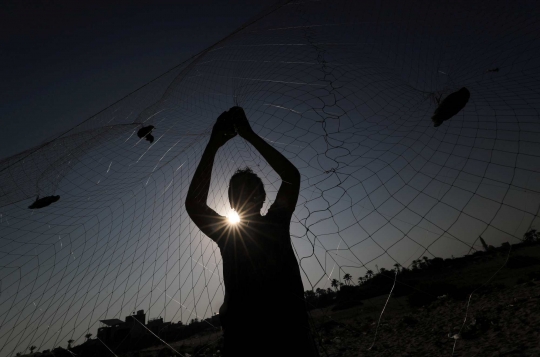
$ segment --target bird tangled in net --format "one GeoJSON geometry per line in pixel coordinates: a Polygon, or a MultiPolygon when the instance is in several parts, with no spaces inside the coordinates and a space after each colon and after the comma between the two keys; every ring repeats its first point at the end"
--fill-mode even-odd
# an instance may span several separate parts
{"type": "Polygon", "coordinates": [[[137,135],[140,139],[144,138],[151,143],[153,143],[154,139],[154,136],[151,134],[154,128],[154,126],[150,125],[148,126],[142,127],[142,128],[138,130],[137,135]]]}
{"type": "Polygon", "coordinates": [[[40,198],[38,196],[35,201],[27,208],[31,209],[38,209],[46,207],[59,200],[61,196],[57,195],[54,195],[56,196],[48,196],[40,198]]]}
{"type": "Polygon", "coordinates": [[[463,87],[458,91],[450,94],[445,98],[440,103],[438,107],[435,111],[433,117],[432,115],[432,120],[434,124],[434,128],[440,126],[444,121],[448,120],[454,116],[462,110],[468,102],[470,97],[470,93],[467,88],[463,87]]]}

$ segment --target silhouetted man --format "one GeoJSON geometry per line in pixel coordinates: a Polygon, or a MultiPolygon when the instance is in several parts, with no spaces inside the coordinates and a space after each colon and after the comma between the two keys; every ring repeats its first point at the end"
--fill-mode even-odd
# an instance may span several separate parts
{"type": "Polygon", "coordinates": [[[289,229],[291,219],[299,195],[300,175],[295,166],[274,148],[253,132],[242,108],[234,107],[219,116],[212,132],[211,137],[191,182],[186,201],[186,211],[201,231],[217,243],[222,255],[225,290],[225,300],[220,309],[220,318],[224,332],[224,356],[310,356],[319,356],[310,332],[307,312],[303,295],[303,286],[299,268],[291,243],[289,229]],[[241,221],[235,224],[220,215],[206,205],[214,159],[219,148],[238,134],[256,148],[281,178],[282,183],[275,200],[265,216],[260,214],[266,195],[262,180],[249,169],[239,170],[231,177],[228,193],[231,206],[239,215],[241,221]]]}

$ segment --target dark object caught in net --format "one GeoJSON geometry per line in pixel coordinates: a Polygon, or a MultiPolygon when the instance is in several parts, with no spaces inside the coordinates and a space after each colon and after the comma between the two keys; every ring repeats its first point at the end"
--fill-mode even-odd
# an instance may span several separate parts
{"type": "Polygon", "coordinates": [[[154,139],[153,135],[151,135],[151,133],[154,128],[154,126],[150,125],[148,126],[143,127],[137,132],[137,136],[140,138],[144,138],[151,143],[155,140],[154,139]]]}
{"type": "Polygon", "coordinates": [[[38,209],[46,207],[59,200],[60,199],[60,195],[57,195],[53,196],[48,196],[41,198],[37,197],[35,202],[34,202],[27,208],[31,209],[38,209]]]}
{"type": "Polygon", "coordinates": [[[448,120],[455,115],[464,108],[468,101],[470,97],[470,93],[467,88],[463,87],[458,91],[452,93],[445,98],[439,105],[437,109],[436,109],[432,118],[435,127],[440,126],[444,121],[448,120]]]}

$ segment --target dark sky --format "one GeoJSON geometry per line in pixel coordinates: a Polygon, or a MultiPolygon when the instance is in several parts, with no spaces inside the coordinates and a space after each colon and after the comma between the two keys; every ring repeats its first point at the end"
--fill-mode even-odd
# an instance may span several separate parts
{"type": "Polygon", "coordinates": [[[0,7],[0,47],[0,120],[2,124],[3,139],[0,144],[0,159],[9,156],[36,145],[73,126],[157,76],[224,37],[260,11],[273,4],[274,0],[245,1],[240,0],[154,1],[99,1],[85,2],[61,1],[4,1],[0,7]]]}

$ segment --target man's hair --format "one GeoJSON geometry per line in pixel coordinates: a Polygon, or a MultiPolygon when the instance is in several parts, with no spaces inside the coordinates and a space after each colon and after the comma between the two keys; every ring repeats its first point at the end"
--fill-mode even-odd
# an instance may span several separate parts
{"type": "MultiPolygon", "coordinates": [[[[262,203],[266,198],[266,193],[264,189],[264,185],[260,177],[256,174],[255,174],[251,168],[246,166],[245,168],[241,168],[237,169],[231,178],[229,186],[233,185],[232,184],[233,180],[240,178],[244,180],[249,180],[256,181],[258,185],[259,192],[258,194],[261,198],[262,203]]],[[[230,189],[229,194],[230,196],[230,189]]]]}

